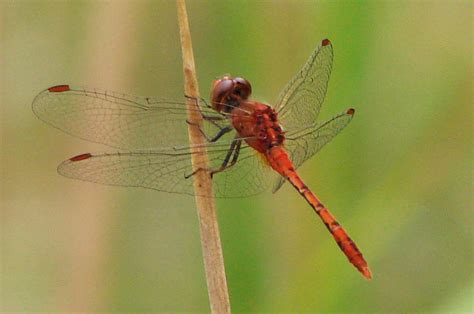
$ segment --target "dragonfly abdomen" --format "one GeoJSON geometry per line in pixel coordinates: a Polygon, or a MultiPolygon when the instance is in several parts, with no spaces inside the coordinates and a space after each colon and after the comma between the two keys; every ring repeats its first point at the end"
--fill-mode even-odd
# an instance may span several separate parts
{"type": "Polygon", "coordinates": [[[367,264],[362,254],[343,227],[339,224],[335,218],[310,189],[305,184],[295,170],[293,164],[285,150],[280,146],[275,146],[268,150],[266,154],[267,159],[272,168],[288,180],[309,204],[319,216],[329,231],[333,236],[337,244],[349,260],[367,279],[371,279],[372,276],[367,264]]]}

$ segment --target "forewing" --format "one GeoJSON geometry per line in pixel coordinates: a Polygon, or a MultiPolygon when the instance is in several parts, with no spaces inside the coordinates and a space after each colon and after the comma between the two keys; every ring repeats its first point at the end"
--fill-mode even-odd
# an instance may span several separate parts
{"type": "MultiPolygon", "coordinates": [[[[167,192],[194,195],[191,159],[191,154],[202,154],[187,148],[155,151],[144,151],[95,154],[85,154],[77,156],[65,161],[59,165],[58,171],[61,175],[71,178],[108,185],[139,187],[147,188],[167,192]]],[[[258,158],[256,151],[243,144],[239,157],[239,162],[222,172],[216,173],[213,178],[214,192],[217,197],[242,197],[257,194],[270,186],[273,172],[258,158]]],[[[212,144],[207,148],[210,161],[211,169],[215,169],[221,166],[227,154],[230,145],[212,144]]],[[[196,169],[206,166],[197,164],[196,169]]]]}
{"type": "MultiPolygon", "coordinates": [[[[183,103],[167,101],[160,101],[154,98],[140,97],[123,94],[92,89],[77,88],[66,85],[61,85],[47,89],[36,96],[32,105],[34,113],[41,119],[54,127],[79,138],[121,149],[155,149],[159,147],[176,146],[185,146],[188,142],[188,138],[186,121],[187,115],[187,106],[183,103]]],[[[207,115],[219,116],[216,112],[206,108],[197,107],[193,110],[201,110],[207,115]]]]}
{"type": "MultiPolygon", "coordinates": [[[[297,131],[289,132],[286,138],[285,147],[290,156],[290,158],[293,162],[295,169],[299,168],[303,163],[319,151],[325,145],[329,142],[341,131],[347,126],[352,119],[354,114],[354,109],[349,109],[344,112],[326,121],[311,128],[302,129],[297,131]]],[[[278,178],[273,187],[273,192],[275,192],[281,187],[284,182],[284,178],[278,178]]]]}
{"type": "Polygon", "coordinates": [[[313,125],[318,117],[321,107],[325,97],[332,66],[333,56],[333,51],[331,43],[328,39],[324,39],[309,58],[303,67],[286,86],[280,95],[275,108],[278,113],[281,122],[285,129],[290,130],[297,129],[303,125],[313,125]]]}

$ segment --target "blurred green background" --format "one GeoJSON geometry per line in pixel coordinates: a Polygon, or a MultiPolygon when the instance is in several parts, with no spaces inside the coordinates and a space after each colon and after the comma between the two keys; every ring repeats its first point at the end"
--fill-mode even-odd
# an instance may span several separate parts
{"type": "MultiPolygon", "coordinates": [[[[473,311],[472,85],[473,63],[473,1],[325,1],[321,2],[279,1],[256,2],[189,1],[188,10],[201,92],[207,98],[211,80],[225,72],[243,76],[253,83],[254,98],[272,103],[287,81],[296,73],[322,38],[331,38],[335,52],[334,68],[321,118],[330,117],[346,108],[355,106],[357,113],[351,125],[300,170],[302,176],[349,231],[365,255],[375,276],[367,282],[347,261],[314,213],[288,184],[274,196],[269,192],[253,198],[218,201],[219,219],[233,312],[469,312],[473,311]]],[[[106,151],[110,149],[73,138],[39,121],[30,110],[34,95],[52,85],[65,83],[139,95],[181,99],[184,92],[175,3],[171,1],[98,2],[94,1],[2,1],[1,18],[1,106],[2,308],[5,312],[60,311],[209,312],[194,198],[141,189],[109,187],[64,178],[55,173],[57,164],[68,157],[88,151],[106,151]]]]}

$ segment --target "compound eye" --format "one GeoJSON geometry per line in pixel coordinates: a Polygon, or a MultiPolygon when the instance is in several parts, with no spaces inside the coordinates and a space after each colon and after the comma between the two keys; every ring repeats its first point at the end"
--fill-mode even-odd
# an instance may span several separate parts
{"type": "Polygon", "coordinates": [[[220,112],[221,109],[223,104],[226,103],[226,99],[225,99],[228,94],[232,92],[234,84],[233,80],[229,78],[225,77],[223,78],[218,80],[214,82],[213,87],[211,98],[212,100],[212,104],[214,108],[215,109],[220,112]]]}
{"type": "Polygon", "coordinates": [[[236,84],[233,93],[239,96],[243,99],[247,99],[250,96],[251,92],[251,86],[249,82],[245,79],[240,77],[236,77],[234,80],[236,84]]]}
{"type": "Polygon", "coordinates": [[[232,89],[233,85],[233,84],[232,80],[228,79],[224,79],[217,81],[214,87],[214,89],[213,94],[221,96],[227,93],[232,89]]]}

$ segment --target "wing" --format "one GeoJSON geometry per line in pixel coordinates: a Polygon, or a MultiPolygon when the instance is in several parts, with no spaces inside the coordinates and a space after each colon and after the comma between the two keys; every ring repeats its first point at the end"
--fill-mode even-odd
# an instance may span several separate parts
{"type": "Polygon", "coordinates": [[[324,39],[309,58],[304,66],[286,86],[280,95],[275,107],[282,125],[288,130],[300,128],[303,125],[314,125],[318,116],[325,97],[332,66],[333,56],[333,51],[331,43],[328,39],[324,39]]]}
{"type": "MultiPolygon", "coordinates": [[[[45,90],[36,96],[32,105],[33,111],[40,119],[57,128],[69,134],[79,138],[121,149],[154,149],[161,147],[187,145],[188,137],[186,121],[187,115],[187,107],[185,103],[165,101],[159,101],[153,98],[134,96],[92,89],[77,88],[66,85],[59,85],[45,90]]],[[[199,110],[209,116],[223,117],[212,110],[196,106],[195,110],[199,110]]]]}
{"type": "MultiPolygon", "coordinates": [[[[65,161],[59,165],[58,171],[61,175],[71,178],[108,185],[139,187],[147,188],[167,192],[194,195],[191,159],[191,155],[200,153],[188,148],[168,149],[149,151],[139,151],[97,154],[83,154],[65,161]]],[[[257,152],[247,145],[243,145],[239,155],[239,161],[233,166],[214,175],[213,181],[215,196],[228,198],[248,196],[257,194],[268,188],[277,176],[259,157],[257,152]]],[[[210,144],[207,148],[211,168],[218,168],[223,162],[227,154],[231,143],[210,144]]],[[[204,167],[204,165],[196,165],[197,168],[204,167]]]]}
{"type": "MultiPolygon", "coordinates": [[[[295,169],[299,168],[303,163],[319,151],[323,146],[329,142],[341,131],[347,126],[352,119],[355,112],[355,110],[351,108],[325,122],[313,127],[287,133],[285,147],[294,165],[295,169]]],[[[278,178],[273,187],[273,192],[276,192],[282,185],[286,181],[283,177],[278,178]]]]}
{"type": "MultiPolygon", "coordinates": [[[[92,89],[76,88],[65,85],[60,85],[49,88],[37,95],[32,104],[34,113],[42,120],[63,131],[77,137],[128,151],[108,154],[83,154],[65,161],[58,166],[58,172],[67,177],[109,185],[142,187],[173,193],[193,194],[193,177],[186,178],[192,173],[191,156],[196,150],[188,146],[187,115],[187,106],[183,103],[157,100],[152,98],[134,96],[92,89]]],[[[239,197],[257,194],[270,186],[273,172],[259,157],[258,153],[243,143],[238,163],[222,172],[216,174],[213,179],[215,192],[218,197],[239,197]]],[[[226,157],[232,143],[235,139],[233,134],[229,133],[216,142],[204,145],[209,154],[211,170],[220,167],[226,157]]],[[[198,105],[194,108],[209,118],[202,127],[206,134],[212,134],[229,121],[211,109],[198,105]]]]}

